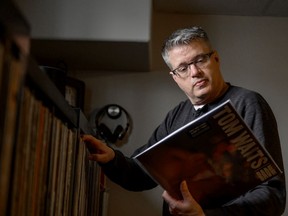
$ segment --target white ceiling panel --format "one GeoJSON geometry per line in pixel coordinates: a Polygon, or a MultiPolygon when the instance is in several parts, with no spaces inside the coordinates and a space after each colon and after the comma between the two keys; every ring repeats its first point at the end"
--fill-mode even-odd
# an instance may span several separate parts
{"type": "Polygon", "coordinates": [[[154,0],[153,3],[154,10],[161,12],[170,13],[187,13],[191,14],[214,15],[227,15],[250,16],[265,16],[288,17],[288,0],[219,0],[158,0],[154,0]]]}

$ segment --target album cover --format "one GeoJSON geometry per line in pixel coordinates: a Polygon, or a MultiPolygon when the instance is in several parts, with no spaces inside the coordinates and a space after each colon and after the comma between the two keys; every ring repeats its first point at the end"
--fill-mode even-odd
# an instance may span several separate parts
{"type": "Polygon", "coordinates": [[[135,156],[134,158],[139,165],[172,196],[177,199],[182,199],[180,191],[180,183],[186,179],[191,194],[202,207],[209,208],[219,206],[233,199],[282,172],[266,150],[259,142],[241,117],[237,112],[229,100],[195,120],[182,127],[147,149],[135,156]]]}

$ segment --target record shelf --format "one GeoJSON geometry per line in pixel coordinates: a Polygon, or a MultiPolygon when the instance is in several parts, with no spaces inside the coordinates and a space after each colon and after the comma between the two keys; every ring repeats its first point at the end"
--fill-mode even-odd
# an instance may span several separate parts
{"type": "Polygon", "coordinates": [[[37,63],[29,53],[30,33],[29,25],[11,1],[3,0],[0,4],[0,124],[0,215],[52,215],[101,215],[100,176],[100,169],[98,165],[88,160],[86,147],[81,138],[82,133],[94,134],[86,118],[81,109],[72,107],[43,70],[41,70],[37,63]]]}

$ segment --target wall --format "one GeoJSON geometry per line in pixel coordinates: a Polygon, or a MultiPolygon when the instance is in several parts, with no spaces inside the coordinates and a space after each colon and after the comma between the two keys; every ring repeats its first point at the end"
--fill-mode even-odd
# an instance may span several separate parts
{"type": "MultiPolygon", "coordinates": [[[[87,88],[86,101],[88,103],[85,112],[89,115],[93,110],[110,103],[115,103],[124,107],[129,113],[133,120],[133,130],[128,143],[118,148],[127,155],[131,155],[136,148],[142,146],[146,142],[153,130],[160,122],[164,118],[165,114],[181,100],[185,98],[184,94],[180,91],[168,73],[134,73],[103,75],[95,76],[95,74],[83,73],[79,76],[85,83],[87,88]]],[[[130,192],[123,189],[113,183],[108,182],[109,192],[110,193],[108,215],[111,216],[133,216],[137,213],[137,216],[157,216],[161,215],[161,208],[162,202],[161,197],[162,191],[159,187],[151,191],[140,193],[130,192]]]]}
{"type": "MultiPolygon", "coordinates": [[[[288,150],[288,135],[286,131],[288,127],[288,117],[287,113],[288,107],[287,97],[288,87],[287,83],[288,77],[288,66],[287,55],[288,45],[287,41],[288,35],[288,18],[212,16],[180,16],[157,14],[157,25],[153,27],[153,46],[152,50],[155,72],[144,73],[102,74],[84,72],[74,74],[85,81],[87,89],[86,102],[86,113],[109,103],[118,103],[127,109],[133,118],[134,126],[133,131],[128,143],[120,148],[125,154],[129,155],[139,146],[145,143],[155,126],[159,124],[168,110],[185,98],[169,76],[168,71],[162,72],[156,72],[157,68],[163,69],[159,51],[155,47],[160,47],[159,43],[163,36],[167,36],[169,32],[180,26],[195,25],[201,25],[207,30],[213,43],[220,54],[224,78],[233,84],[243,86],[260,92],[270,104],[277,118],[282,145],[282,152],[286,157],[288,150]]],[[[111,182],[108,182],[110,198],[109,203],[108,216],[148,216],[160,216],[162,202],[161,197],[162,189],[158,187],[154,190],[141,193],[128,192],[111,182]]],[[[288,166],[288,158],[284,157],[286,171],[288,166]]]]}

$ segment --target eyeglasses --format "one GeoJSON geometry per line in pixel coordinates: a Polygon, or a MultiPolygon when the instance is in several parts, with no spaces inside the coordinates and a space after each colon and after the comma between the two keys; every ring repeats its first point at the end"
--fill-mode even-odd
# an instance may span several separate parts
{"type": "Polygon", "coordinates": [[[189,63],[183,64],[177,68],[171,71],[173,74],[178,76],[182,78],[185,78],[190,74],[188,73],[191,65],[194,65],[196,68],[201,69],[205,68],[208,64],[211,56],[213,55],[214,51],[213,51],[206,54],[201,54],[195,57],[194,60],[189,63]]]}

